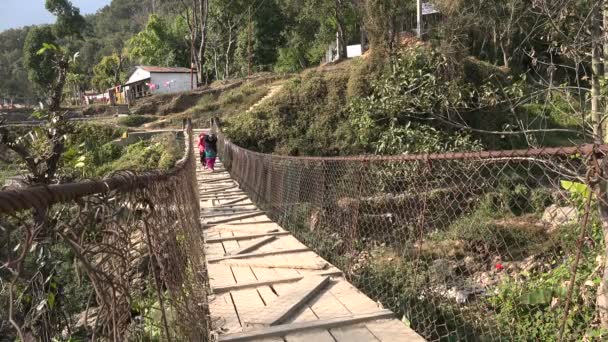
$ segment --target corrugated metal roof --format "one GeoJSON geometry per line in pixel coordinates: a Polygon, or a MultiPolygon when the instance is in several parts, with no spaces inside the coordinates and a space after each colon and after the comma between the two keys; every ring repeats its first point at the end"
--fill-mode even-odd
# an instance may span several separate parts
{"type": "Polygon", "coordinates": [[[149,72],[160,73],[191,73],[190,69],[181,67],[170,67],[148,66],[137,66],[137,68],[139,68],[149,72]]]}

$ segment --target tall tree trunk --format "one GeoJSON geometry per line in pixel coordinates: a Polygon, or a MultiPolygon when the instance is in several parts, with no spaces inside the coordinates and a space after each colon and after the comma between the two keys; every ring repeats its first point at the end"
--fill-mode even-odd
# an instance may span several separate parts
{"type": "Polygon", "coordinates": [[[219,80],[218,57],[217,50],[215,49],[213,49],[214,53],[214,65],[215,79],[218,80],[219,80]]]}
{"type": "Polygon", "coordinates": [[[69,62],[63,56],[58,62],[58,74],[57,79],[55,83],[52,88],[51,96],[50,100],[49,109],[52,113],[60,110],[62,99],[64,86],[66,81],[69,62]]]}
{"type": "Polygon", "coordinates": [[[229,25],[228,38],[228,44],[226,50],[225,62],[224,79],[228,79],[230,74],[230,56],[232,52],[233,34],[233,26],[229,25]]]}
{"type": "Polygon", "coordinates": [[[207,32],[208,22],[209,0],[199,0],[199,10],[200,40],[197,63],[197,71],[199,79],[202,81],[203,77],[203,68],[206,62],[205,57],[206,52],[207,32]]]}
{"type": "MultiPolygon", "coordinates": [[[[199,70],[201,69],[199,64],[200,62],[198,56],[198,50],[197,46],[199,30],[198,19],[199,19],[198,12],[198,0],[192,0],[191,8],[192,10],[192,22],[188,19],[188,24],[190,32],[191,58],[191,63],[190,68],[193,68],[193,63],[197,70],[196,78],[196,86],[198,86],[199,80],[199,70]]],[[[189,18],[189,9],[186,9],[187,13],[187,17],[189,18]]]]}
{"type": "Polygon", "coordinates": [[[361,25],[360,34],[360,40],[362,52],[363,53],[368,49],[366,48],[368,44],[367,39],[367,33],[364,25],[361,25]]]}
{"type": "Polygon", "coordinates": [[[599,6],[596,6],[593,11],[591,18],[592,61],[591,95],[591,121],[593,125],[594,134],[594,138],[598,143],[602,141],[603,137],[601,123],[601,119],[602,115],[600,106],[601,104],[600,78],[602,77],[602,58],[601,29],[601,19],[599,6]]]}
{"type": "Polygon", "coordinates": [[[334,9],[335,13],[335,17],[337,25],[338,49],[338,55],[339,59],[347,58],[347,54],[345,26],[343,18],[343,0],[335,0],[334,9]]]}

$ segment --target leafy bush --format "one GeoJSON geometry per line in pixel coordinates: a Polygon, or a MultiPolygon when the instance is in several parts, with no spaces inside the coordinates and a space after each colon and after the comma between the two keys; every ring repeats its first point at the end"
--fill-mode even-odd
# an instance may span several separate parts
{"type": "MultiPolygon", "coordinates": [[[[351,279],[355,286],[393,311],[400,317],[404,317],[414,330],[426,339],[435,341],[475,340],[483,331],[473,325],[475,321],[469,315],[473,313],[454,303],[449,303],[443,298],[437,296],[429,287],[420,284],[432,284],[432,270],[422,267],[423,264],[405,261],[401,259],[385,258],[380,256],[372,259],[365,263],[351,279]]],[[[491,317],[485,317],[486,322],[490,321],[491,317]]]]}
{"type": "Polygon", "coordinates": [[[351,70],[346,91],[346,95],[350,99],[361,97],[366,97],[372,94],[372,83],[375,82],[381,71],[381,67],[369,62],[364,59],[354,59],[351,65],[351,70]]]}
{"type": "Polygon", "coordinates": [[[155,121],[157,118],[151,116],[135,115],[131,115],[120,118],[118,123],[121,125],[129,127],[137,127],[143,125],[143,124],[155,121]]]}
{"type": "MultiPolygon", "coordinates": [[[[529,275],[525,281],[508,280],[500,284],[496,291],[497,295],[488,298],[488,304],[491,309],[496,312],[496,318],[499,324],[511,326],[511,336],[525,336],[527,340],[538,340],[549,341],[557,340],[564,317],[564,305],[574,257],[574,246],[572,242],[569,257],[564,259],[556,257],[551,262],[554,267],[548,272],[529,275]]],[[[595,257],[603,245],[599,225],[595,224],[591,235],[596,237],[594,247],[585,246],[581,260],[577,270],[576,282],[566,323],[564,335],[573,340],[583,340],[585,335],[590,340],[605,340],[608,332],[594,328],[595,314],[595,286],[590,287],[585,283],[591,280],[596,286],[599,282],[599,277],[592,278],[596,268],[595,257]]],[[[572,240],[577,238],[572,236],[572,240]]]]}
{"type": "Polygon", "coordinates": [[[542,242],[548,239],[543,227],[539,227],[534,224],[536,222],[528,222],[524,220],[518,220],[513,217],[506,216],[500,219],[496,219],[497,214],[486,208],[482,208],[469,215],[464,216],[452,223],[446,231],[435,235],[433,240],[459,240],[464,241],[467,249],[471,251],[486,256],[493,255],[501,255],[506,259],[515,258],[520,254],[527,254],[526,251],[542,242]]]}
{"type": "Polygon", "coordinates": [[[244,98],[257,92],[257,88],[250,84],[246,84],[236,89],[230,90],[222,93],[219,97],[219,105],[222,106],[226,106],[226,105],[242,103],[244,98]]]}
{"type": "Polygon", "coordinates": [[[445,151],[461,151],[465,150],[470,151],[481,150],[481,144],[477,141],[472,140],[470,136],[459,132],[452,135],[439,131],[431,126],[408,123],[404,126],[398,127],[391,125],[388,130],[381,134],[379,140],[376,145],[376,154],[400,154],[405,152],[418,153],[427,153],[445,151]]]}
{"type": "Polygon", "coordinates": [[[125,148],[119,159],[115,160],[110,163],[102,165],[97,171],[98,174],[105,174],[111,171],[118,170],[126,170],[141,171],[157,169],[167,169],[173,166],[176,160],[181,157],[180,149],[174,133],[166,133],[155,137],[150,140],[144,140],[130,145],[125,148]]]}
{"type": "MultiPolygon", "coordinates": [[[[264,147],[264,152],[298,155],[338,155],[366,153],[398,153],[424,150],[421,145],[434,147],[437,139],[441,143],[433,151],[479,149],[482,145],[466,133],[432,120],[435,116],[448,115],[456,108],[467,110],[481,105],[491,107],[496,105],[499,94],[486,84],[478,87],[466,82],[458,65],[450,64],[442,54],[423,46],[402,49],[391,63],[387,60],[363,60],[353,61],[350,67],[306,71],[292,81],[287,83],[282,91],[273,100],[273,106],[262,106],[253,113],[242,113],[228,120],[226,124],[229,135],[236,143],[252,148],[264,147]],[[416,143],[417,138],[428,143],[416,143]],[[268,132],[259,131],[267,127],[268,132]],[[257,120],[267,121],[260,124],[257,120]]],[[[501,130],[499,125],[491,129],[501,130]]]]}
{"type": "Polygon", "coordinates": [[[66,178],[97,176],[96,168],[101,165],[111,162],[121,154],[122,148],[112,143],[112,141],[118,138],[124,133],[124,129],[119,129],[107,125],[91,124],[77,124],[74,134],[69,135],[65,150],[62,156],[62,172],[66,178]]]}

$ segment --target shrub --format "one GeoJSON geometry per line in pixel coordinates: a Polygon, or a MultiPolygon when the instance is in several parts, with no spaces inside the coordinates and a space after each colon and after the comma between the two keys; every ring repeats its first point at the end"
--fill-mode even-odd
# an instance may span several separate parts
{"type": "MultiPolygon", "coordinates": [[[[488,298],[487,304],[492,311],[496,312],[495,316],[499,324],[511,327],[510,336],[518,336],[523,337],[527,340],[557,340],[564,317],[564,305],[574,257],[570,254],[569,258],[556,257],[551,262],[555,267],[548,272],[533,274],[523,282],[508,280],[500,284],[496,291],[496,295],[488,298]]],[[[571,305],[564,334],[571,340],[605,340],[607,332],[594,328],[595,316],[595,291],[583,290],[586,286],[585,282],[592,277],[596,269],[595,258],[602,243],[598,243],[595,251],[588,246],[584,247],[583,256],[577,269],[576,286],[572,296],[571,305]]],[[[595,224],[592,230],[599,231],[599,225],[595,224]]]]}
{"type": "Polygon", "coordinates": [[[125,170],[142,171],[160,168],[167,169],[173,166],[176,160],[180,158],[181,156],[175,134],[171,133],[166,133],[148,140],[143,140],[137,143],[127,146],[120,158],[106,165],[100,169],[99,173],[109,172],[115,170],[125,170]]]}
{"type": "Polygon", "coordinates": [[[372,94],[372,83],[381,71],[373,64],[364,59],[360,58],[361,59],[355,59],[352,64],[347,86],[346,93],[348,99],[366,97],[372,94]]]}
{"type": "Polygon", "coordinates": [[[126,116],[119,119],[119,124],[124,126],[131,127],[137,127],[142,125],[146,123],[152,122],[156,120],[156,118],[151,116],[135,115],[128,115],[130,116],[126,116]]]}
{"type": "Polygon", "coordinates": [[[490,63],[479,60],[473,57],[467,57],[462,60],[462,64],[465,81],[480,86],[488,82],[497,82],[503,86],[507,86],[510,82],[508,75],[504,70],[490,63]]]}

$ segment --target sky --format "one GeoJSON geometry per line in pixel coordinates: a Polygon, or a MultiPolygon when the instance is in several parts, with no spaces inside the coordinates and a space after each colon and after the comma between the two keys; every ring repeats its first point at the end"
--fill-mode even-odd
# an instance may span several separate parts
{"type": "MultiPolygon", "coordinates": [[[[10,28],[14,28],[36,24],[53,23],[55,19],[50,13],[46,11],[44,4],[45,0],[0,0],[0,32],[10,28]]],[[[94,13],[99,9],[111,2],[111,0],[72,0],[73,5],[80,8],[81,14],[89,14],[94,13]]]]}

